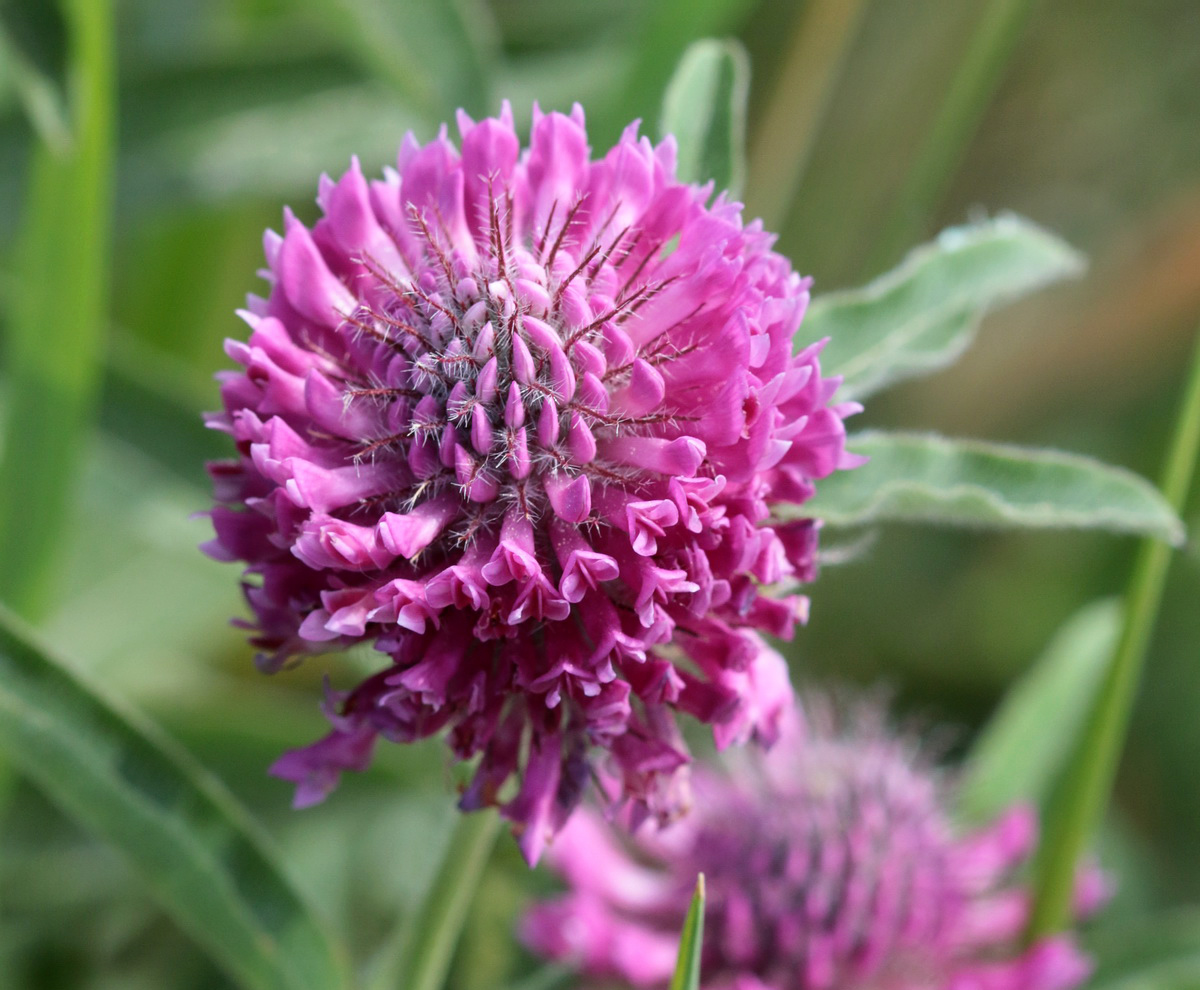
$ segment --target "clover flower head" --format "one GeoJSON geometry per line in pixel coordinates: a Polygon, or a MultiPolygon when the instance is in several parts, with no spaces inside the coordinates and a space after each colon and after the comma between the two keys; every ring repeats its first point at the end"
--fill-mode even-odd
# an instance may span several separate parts
{"type": "Polygon", "coordinates": [[[684,711],[714,726],[719,743],[769,737],[791,697],[782,663],[758,635],[788,636],[808,605],[793,587],[814,575],[817,526],[810,520],[772,523],[772,505],[805,502],[816,480],[856,461],[845,451],[842,419],[859,407],[831,401],[839,380],[820,375],[820,341],[796,348],[810,283],[796,275],[758,223],[743,224],[738,205],[674,178],[674,141],[653,145],[632,126],[603,158],[591,159],[582,112],[534,114],[530,145],[522,151],[507,104],[498,119],[459,118],[460,147],[443,132],[427,145],[406,137],[395,170],[368,182],[356,161],[339,180],[322,179],[317,200],[324,215],[310,228],[288,212],[283,233],[265,235],[269,297],[248,302],[249,339],[226,348],[242,369],[222,375],[223,410],[211,422],[236,440],[238,457],[210,466],[216,489],[214,556],[248,564],[245,583],[261,665],[271,670],[306,654],[370,641],[389,661],[352,690],[330,696],[331,735],[278,761],[273,772],[297,783],[300,805],[323,798],[344,770],[365,768],[378,736],[403,743],[445,730],[455,756],[479,761],[461,806],[500,805],[533,862],[594,778],[637,814],[667,819],[686,801],[685,750],[672,713],[684,711]]]}
{"type": "MultiPolygon", "coordinates": [[[[589,974],[616,977],[637,986],[666,986],[673,970],[678,938],[698,872],[706,874],[707,902],[701,973],[704,986],[748,990],[1067,990],[1082,984],[1090,968],[1068,937],[1047,938],[1023,949],[1020,940],[1029,912],[1028,896],[1009,878],[1036,845],[1036,818],[1027,807],[1015,807],[983,830],[960,836],[949,822],[944,784],[908,741],[889,733],[877,707],[866,703],[835,719],[831,706],[813,697],[810,725],[804,733],[792,722],[769,754],[746,752],[725,765],[694,772],[697,802],[691,815],[656,834],[642,829],[625,842],[591,809],[580,810],[556,840],[549,858],[569,883],[567,895],[535,906],[524,919],[523,937],[535,950],[548,957],[576,962],[589,974]]],[[[1080,910],[1091,910],[1103,896],[1103,880],[1095,870],[1083,875],[1078,897],[1080,910]]]]}

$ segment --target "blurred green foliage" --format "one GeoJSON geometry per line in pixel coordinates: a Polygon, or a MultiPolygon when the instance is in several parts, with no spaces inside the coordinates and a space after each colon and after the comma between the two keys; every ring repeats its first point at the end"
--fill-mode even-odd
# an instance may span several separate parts
{"type": "MultiPolygon", "coordinates": [[[[288,786],[263,774],[279,750],[319,735],[320,662],[266,680],[227,618],[240,610],[235,569],[206,560],[192,548],[206,538],[204,458],[223,455],[225,438],[203,430],[199,413],[218,404],[212,371],[226,365],[220,340],[243,332],[232,312],[257,283],[262,228],[278,224],[283,201],[311,219],[317,174],[341,171],[356,152],[369,172],[389,161],[407,127],[426,140],[460,105],[478,117],[507,97],[525,122],[535,99],[546,109],[584,103],[595,147],[605,146],[636,116],[654,134],[663,87],[686,44],[703,35],[736,35],[751,53],[749,202],[755,202],[756,163],[795,153],[795,135],[762,128],[784,106],[806,14],[840,8],[825,0],[123,0],[116,4],[119,95],[111,308],[96,417],[64,510],[44,635],[109,690],[145,709],[232,787],[281,842],[294,880],[321,905],[361,959],[369,957],[407,915],[434,871],[452,789],[440,747],[389,748],[372,773],[346,780],[334,801],[297,815],[288,809],[288,786]]],[[[982,104],[959,155],[947,157],[928,210],[906,219],[914,239],[978,213],[1011,208],[1062,234],[1092,259],[1087,278],[992,317],[976,350],[952,371],[873,400],[860,426],[917,428],[1078,450],[1155,477],[1181,389],[1180,371],[1200,305],[1200,20],[1194,0],[1063,0],[1034,4],[991,97],[982,104]]],[[[893,528],[826,569],[813,591],[813,621],[790,648],[797,677],[891,682],[903,706],[960,726],[963,746],[1006,688],[1080,606],[1124,588],[1133,545],[1111,537],[1070,533],[996,534],[893,528]]],[[[779,245],[825,292],[869,276],[881,225],[894,214],[989,3],[935,0],[914,4],[873,0],[845,17],[844,50],[827,65],[828,97],[813,114],[797,194],[781,215],[779,245]]],[[[15,990],[212,989],[230,985],[155,906],[116,855],[82,834],[19,780],[0,795],[0,983],[15,990]]],[[[1193,781],[1200,742],[1200,558],[1193,543],[1175,562],[1105,841],[1106,857],[1124,873],[1108,924],[1200,898],[1200,790],[1193,781]]],[[[15,266],[36,134],[26,110],[51,135],[68,93],[64,23],[44,0],[3,0],[0,4],[0,282],[6,335],[22,285],[15,266]]],[[[473,936],[454,959],[453,986],[501,985],[536,972],[510,931],[518,904],[551,880],[526,871],[510,843],[500,843],[468,922],[473,936]]],[[[353,657],[329,661],[335,684],[352,677],[353,657]]],[[[1200,527],[1196,497],[1184,518],[1200,527]]]]}

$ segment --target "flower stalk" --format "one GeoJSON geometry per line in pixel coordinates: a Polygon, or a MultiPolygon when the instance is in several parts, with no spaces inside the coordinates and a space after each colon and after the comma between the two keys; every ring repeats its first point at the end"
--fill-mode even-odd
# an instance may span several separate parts
{"type": "Polygon", "coordinates": [[[383,950],[384,954],[369,985],[372,990],[440,990],[444,983],[468,911],[500,830],[500,817],[490,809],[459,817],[436,874],[409,924],[402,927],[398,938],[383,950]]]}
{"type": "MultiPolygon", "coordinates": [[[[1160,539],[1148,538],[1141,544],[1130,581],[1122,631],[1113,659],[1051,805],[1045,842],[1037,865],[1036,896],[1027,937],[1033,940],[1062,929],[1070,917],[1074,886],[1075,868],[1102,815],[1111,791],[1171,560],[1172,548],[1160,539]]],[[[1198,336],[1185,394],[1162,481],[1162,492],[1175,511],[1182,513],[1200,449],[1200,333],[1198,336]]]]}

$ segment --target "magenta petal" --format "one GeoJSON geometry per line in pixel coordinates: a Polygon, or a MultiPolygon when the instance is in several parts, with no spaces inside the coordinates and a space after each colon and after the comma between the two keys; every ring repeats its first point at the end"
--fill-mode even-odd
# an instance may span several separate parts
{"type": "Polygon", "coordinates": [[[591,511],[591,485],[587,476],[583,475],[570,479],[560,475],[547,478],[545,482],[545,489],[551,505],[556,515],[565,522],[580,523],[589,516],[591,511]]]}

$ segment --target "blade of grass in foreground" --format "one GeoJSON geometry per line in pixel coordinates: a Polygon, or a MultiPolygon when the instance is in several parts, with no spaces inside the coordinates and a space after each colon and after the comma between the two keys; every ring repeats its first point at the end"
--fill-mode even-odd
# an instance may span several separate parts
{"type": "Polygon", "coordinates": [[[682,930],[676,967],[670,985],[670,990],[698,990],[700,983],[701,957],[706,897],[705,879],[704,874],[698,874],[695,891],[682,930]]]}
{"type": "Polygon", "coordinates": [[[64,148],[39,140],[34,147],[24,225],[17,243],[6,313],[5,355],[8,407],[0,475],[0,597],[31,618],[41,613],[50,594],[57,550],[97,392],[106,320],[115,97],[113,24],[110,0],[66,0],[63,7],[69,32],[68,101],[71,118],[70,141],[64,148]]]}
{"type": "MultiPolygon", "coordinates": [[[[1035,867],[1035,898],[1029,933],[1031,939],[1061,930],[1069,921],[1077,864],[1095,830],[1109,798],[1170,563],[1172,548],[1160,539],[1148,538],[1142,543],[1131,578],[1120,641],[1050,804],[1045,836],[1035,867]]],[[[1182,511],[1200,450],[1200,337],[1199,333],[1186,391],[1167,460],[1162,489],[1167,502],[1178,512],[1182,511]]]]}
{"type": "Polygon", "coordinates": [[[34,643],[16,618],[0,609],[0,752],[79,824],[123,853],[162,905],[245,990],[342,990],[350,984],[343,951],[291,886],[255,824],[222,785],[144,717],[103,696],[34,643]]]}

